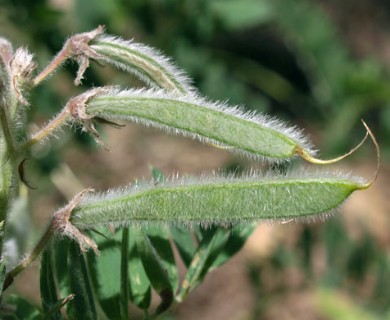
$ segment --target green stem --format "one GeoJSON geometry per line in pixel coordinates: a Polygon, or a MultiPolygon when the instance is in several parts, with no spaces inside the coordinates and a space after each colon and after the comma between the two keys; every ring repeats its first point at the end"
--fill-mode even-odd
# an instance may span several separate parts
{"type": "MultiPolygon", "coordinates": [[[[9,200],[10,187],[12,179],[12,169],[11,160],[7,159],[6,152],[6,148],[0,146],[0,170],[1,174],[0,197],[0,222],[5,220],[8,208],[9,200]]],[[[1,246],[0,251],[1,253],[1,246]]]]}
{"type": "Polygon", "coordinates": [[[70,114],[66,108],[65,108],[52,120],[44,127],[36,133],[20,147],[20,150],[25,150],[37,143],[48,137],[54,131],[63,125],[70,118],[70,114]]]}
{"type": "MultiPolygon", "coordinates": [[[[12,186],[13,174],[15,148],[13,136],[10,128],[8,119],[6,111],[6,105],[4,102],[0,107],[0,117],[2,132],[0,139],[4,139],[5,144],[0,144],[0,172],[1,176],[0,187],[0,222],[3,222],[2,229],[4,235],[6,225],[6,221],[5,221],[9,206],[10,200],[11,184],[12,186]]],[[[3,236],[0,239],[0,257],[2,260],[3,242],[3,236]]]]}
{"type": "Polygon", "coordinates": [[[54,229],[51,223],[49,226],[34,248],[29,255],[22,260],[16,267],[9,272],[4,283],[3,291],[5,290],[13,283],[13,279],[21,272],[29,266],[40,254],[46,246],[47,244],[54,232],[54,229]]]}
{"type": "MultiPolygon", "coordinates": [[[[12,175],[12,166],[9,160],[3,159],[5,158],[3,154],[1,154],[0,163],[1,180],[0,191],[0,221],[1,225],[2,236],[0,236],[0,262],[2,258],[3,246],[3,242],[6,226],[6,218],[8,210],[9,204],[11,187],[12,175]]],[[[3,151],[2,149],[0,146],[0,150],[3,151]]]]}
{"type": "Polygon", "coordinates": [[[10,124],[6,110],[6,106],[4,103],[0,109],[0,117],[1,125],[4,135],[5,140],[7,145],[6,152],[8,156],[13,156],[15,153],[15,144],[12,132],[9,124],[10,124]]]}

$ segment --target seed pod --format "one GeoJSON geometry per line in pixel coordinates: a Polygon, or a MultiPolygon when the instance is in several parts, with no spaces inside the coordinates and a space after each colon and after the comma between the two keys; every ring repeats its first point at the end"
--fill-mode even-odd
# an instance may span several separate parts
{"type": "Polygon", "coordinates": [[[115,89],[100,90],[94,89],[97,93],[90,96],[88,101],[83,105],[78,105],[79,109],[76,113],[73,106],[72,114],[80,115],[81,120],[89,120],[96,117],[111,120],[128,120],[164,129],[171,132],[194,138],[207,143],[224,147],[236,152],[256,158],[267,158],[277,160],[287,159],[299,154],[311,157],[314,152],[306,137],[296,128],[288,127],[281,122],[265,116],[244,111],[238,107],[231,107],[223,103],[211,103],[202,98],[190,95],[186,96],[181,96],[163,91],[147,90],[135,90],[119,91],[115,89]]]}
{"type": "Polygon", "coordinates": [[[97,37],[91,42],[90,47],[98,56],[98,60],[102,60],[137,76],[148,84],[156,88],[160,88],[169,91],[175,91],[183,94],[187,94],[191,92],[195,92],[195,90],[190,84],[189,78],[166,57],[161,54],[158,50],[142,44],[131,41],[126,41],[120,38],[104,35],[97,37]]]}
{"type": "Polygon", "coordinates": [[[298,172],[287,176],[275,177],[271,175],[263,176],[257,173],[241,178],[215,176],[211,178],[172,179],[161,183],[156,186],[153,182],[147,183],[140,183],[122,190],[113,190],[104,194],[86,195],[80,204],[74,210],[71,217],[71,223],[78,228],[91,228],[97,225],[106,225],[110,224],[123,225],[134,223],[156,222],[186,224],[233,224],[245,222],[270,220],[287,221],[292,219],[327,218],[353,191],[367,188],[370,185],[359,179],[340,174],[310,173],[298,172]]]}

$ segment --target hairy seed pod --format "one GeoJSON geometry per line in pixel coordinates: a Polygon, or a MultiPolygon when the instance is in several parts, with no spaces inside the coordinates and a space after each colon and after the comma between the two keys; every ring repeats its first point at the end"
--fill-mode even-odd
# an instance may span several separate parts
{"type": "Polygon", "coordinates": [[[132,41],[126,41],[120,38],[104,35],[96,37],[91,43],[90,48],[99,56],[98,60],[102,60],[137,76],[148,84],[156,88],[161,88],[170,91],[175,91],[184,94],[188,94],[196,90],[190,85],[190,81],[183,71],[176,67],[168,58],[164,56],[157,50],[151,47],[132,41]]]}
{"type": "Polygon", "coordinates": [[[184,224],[234,224],[244,222],[273,220],[282,221],[287,221],[291,219],[327,218],[353,191],[368,188],[368,184],[361,180],[341,174],[336,175],[327,173],[310,173],[296,172],[283,177],[263,176],[257,173],[241,178],[226,177],[173,179],[163,182],[156,186],[153,182],[147,183],[139,183],[122,191],[113,190],[109,193],[86,195],[80,204],[74,209],[70,222],[78,228],[89,228],[99,225],[122,225],[153,222],[184,224]]]}

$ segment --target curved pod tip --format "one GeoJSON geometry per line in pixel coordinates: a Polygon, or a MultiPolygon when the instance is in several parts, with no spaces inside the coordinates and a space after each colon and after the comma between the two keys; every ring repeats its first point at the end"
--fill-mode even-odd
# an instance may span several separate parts
{"type": "Polygon", "coordinates": [[[298,147],[296,151],[296,154],[303,158],[305,160],[313,164],[319,164],[323,165],[332,164],[340,161],[354,153],[357,150],[363,145],[369,134],[373,139],[373,136],[367,125],[366,125],[363,120],[363,124],[367,130],[365,135],[358,145],[357,145],[347,153],[341,156],[332,159],[326,160],[318,159],[313,157],[306,151],[302,148],[298,147]]]}
{"type": "Polygon", "coordinates": [[[377,178],[380,168],[380,148],[378,143],[374,135],[371,130],[368,126],[363,119],[361,119],[362,123],[366,129],[367,130],[367,134],[369,134],[372,141],[375,147],[376,151],[377,163],[377,167],[374,175],[372,179],[366,183],[362,185],[359,189],[361,190],[369,188],[375,181],[377,178]]]}
{"type": "Polygon", "coordinates": [[[371,130],[365,122],[364,120],[361,120],[363,125],[366,129],[366,133],[364,137],[358,145],[357,145],[347,153],[343,155],[336,158],[327,160],[317,159],[313,157],[302,148],[297,148],[296,153],[304,159],[309,162],[315,164],[320,164],[324,165],[328,164],[332,164],[342,160],[352,154],[362,146],[366,140],[369,135],[374,145],[376,150],[377,160],[377,166],[376,171],[372,179],[368,182],[360,185],[359,189],[361,190],[366,189],[372,185],[375,181],[378,175],[380,167],[380,148],[378,143],[374,135],[371,130]]]}

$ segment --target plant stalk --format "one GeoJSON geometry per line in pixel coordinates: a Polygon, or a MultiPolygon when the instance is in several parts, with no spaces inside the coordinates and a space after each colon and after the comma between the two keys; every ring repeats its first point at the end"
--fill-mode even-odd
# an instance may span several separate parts
{"type": "Polygon", "coordinates": [[[40,254],[43,250],[53,234],[55,230],[52,224],[50,224],[48,228],[47,228],[45,232],[29,255],[24,258],[20,263],[9,272],[6,277],[3,288],[3,292],[5,290],[12,284],[15,277],[32,263],[40,254]]]}
{"type": "Polygon", "coordinates": [[[60,127],[70,118],[70,114],[68,110],[65,108],[52,120],[45,126],[36,133],[20,147],[21,150],[25,150],[37,143],[41,141],[47,137],[53,132],[60,127]]]}
{"type": "Polygon", "coordinates": [[[4,138],[7,146],[5,151],[7,154],[7,156],[13,156],[15,153],[15,144],[9,123],[10,123],[6,110],[6,104],[3,104],[0,108],[0,118],[2,130],[4,134],[4,138]]]}
{"type": "Polygon", "coordinates": [[[69,58],[70,52],[68,51],[70,51],[68,47],[64,47],[51,62],[48,66],[35,77],[33,81],[33,86],[37,86],[60,66],[63,62],[69,58]]]}

